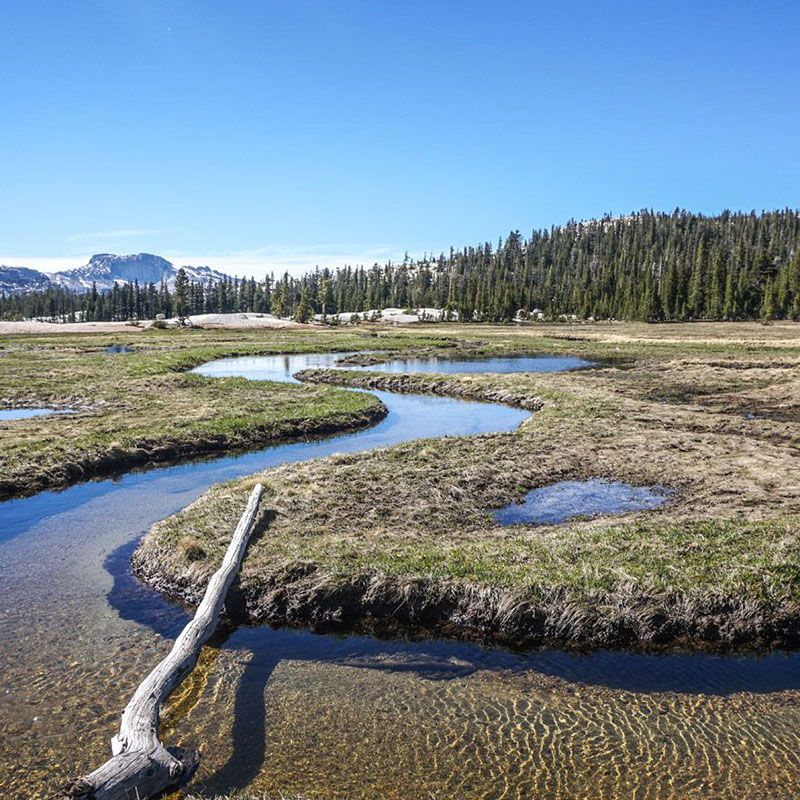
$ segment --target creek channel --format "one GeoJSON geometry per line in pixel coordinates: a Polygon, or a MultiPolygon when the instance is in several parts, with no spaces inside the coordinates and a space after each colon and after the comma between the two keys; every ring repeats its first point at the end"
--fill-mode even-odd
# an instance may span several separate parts
{"type": "MultiPolygon", "coordinates": [[[[764,656],[541,651],[518,652],[451,641],[406,641],[243,626],[221,629],[164,712],[162,740],[200,747],[203,757],[191,790],[210,794],[240,789],[276,796],[322,798],[631,798],[791,798],[800,793],[800,656],[775,652],[764,656]]],[[[140,471],[0,504],[0,782],[6,796],[46,798],[63,779],[88,772],[106,759],[119,714],[140,680],[165,653],[188,618],[187,611],[139,583],[130,573],[129,559],[143,533],[155,522],[183,508],[212,484],[279,464],[390,445],[417,438],[514,430],[528,413],[500,405],[434,397],[374,392],[390,410],[387,417],[367,430],[275,446],[252,452],[140,471]]],[[[289,381],[301,368],[334,366],[339,354],[223,359],[195,369],[203,375],[289,381]]],[[[369,369],[396,371],[549,371],[586,366],[569,359],[560,365],[529,358],[481,362],[394,362],[369,369]]]]}

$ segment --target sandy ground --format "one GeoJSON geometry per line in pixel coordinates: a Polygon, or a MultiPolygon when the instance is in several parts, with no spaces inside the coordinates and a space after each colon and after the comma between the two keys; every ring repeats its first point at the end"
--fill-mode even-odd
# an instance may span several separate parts
{"type": "MultiPolygon", "coordinates": [[[[66,334],[70,335],[80,333],[137,333],[148,329],[153,325],[153,320],[143,320],[136,324],[125,322],[98,322],[56,323],[37,321],[0,321],[0,335],[33,334],[66,334]]],[[[236,313],[234,314],[210,314],[191,316],[189,320],[193,326],[208,329],[252,329],[301,328],[306,327],[289,320],[283,319],[267,314],[263,315],[236,313]]],[[[168,326],[177,326],[177,319],[165,320],[168,326]]]]}
{"type": "Polygon", "coordinates": [[[135,333],[146,329],[124,322],[104,322],[56,323],[33,321],[0,321],[0,334],[12,335],[21,334],[57,334],[96,333],[109,333],[116,332],[135,333]]]}
{"type": "MultiPolygon", "coordinates": [[[[288,319],[276,317],[270,314],[258,314],[234,313],[232,314],[207,314],[190,316],[189,320],[193,326],[208,329],[220,329],[285,328],[304,327],[288,319]]],[[[176,319],[168,322],[177,323],[176,319]]]]}
{"type": "MultiPolygon", "coordinates": [[[[486,338],[506,337],[511,334],[525,337],[613,343],[709,344],[720,343],[735,343],[743,346],[800,347],[800,322],[778,321],[766,325],[756,321],[723,323],[713,322],[673,323],[655,324],[610,322],[588,323],[529,323],[513,325],[491,325],[448,323],[429,324],[427,328],[433,332],[457,336],[473,334],[478,331],[486,338]]],[[[36,321],[0,321],[0,335],[31,334],[134,333],[146,330],[153,324],[147,319],[136,325],[126,322],[103,322],[55,323],[36,321]]],[[[327,330],[326,326],[304,325],[268,314],[231,313],[195,315],[189,318],[193,326],[208,329],[307,329],[327,330]]],[[[420,322],[419,314],[406,314],[402,309],[384,309],[378,325],[413,325],[420,322]]],[[[440,309],[417,309],[435,319],[440,309]]],[[[339,316],[343,322],[348,323],[351,315],[344,313],[339,316]]],[[[372,312],[361,312],[362,319],[370,320],[372,312]]],[[[177,319],[165,320],[171,327],[177,325],[177,319]]]]}

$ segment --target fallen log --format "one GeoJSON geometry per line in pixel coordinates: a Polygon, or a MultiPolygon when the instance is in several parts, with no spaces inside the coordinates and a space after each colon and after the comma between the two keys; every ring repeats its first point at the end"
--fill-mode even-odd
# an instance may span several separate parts
{"type": "Polygon", "coordinates": [[[264,490],[263,484],[257,484],[253,490],[220,567],[210,580],[203,598],[194,616],[176,640],[170,652],[142,682],[123,712],[119,733],[111,739],[112,758],[89,775],[72,781],[59,789],[56,797],[74,800],[144,800],[188,781],[199,763],[198,751],[166,747],[157,739],[160,710],[170,694],[194,668],[203,644],[215,630],[226,595],[239,569],[255,522],[259,501],[264,490]]]}

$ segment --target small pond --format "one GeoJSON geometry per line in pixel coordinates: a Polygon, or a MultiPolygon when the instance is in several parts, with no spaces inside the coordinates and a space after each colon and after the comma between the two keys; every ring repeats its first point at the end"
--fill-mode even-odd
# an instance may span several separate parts
{"type": "Polygon", "coordinates": [[[110,345],[106,347],[106,353],[112,354],[127,353],[132,353],[136,351],[134,349],[126,345],[110,345]]]}
{"type": "Polygon", "coordinates": [[[530,491],[522,502],[512,504],[493,513],[494,521],[502,525],[531,524],[558,524],[578,516],[590,516],[602,514],[619,514],[655,508],[665,503],[672,491],[663,487],[638,487],[623,483],[594,478],[584,481],[565,481],[530,491]]]}

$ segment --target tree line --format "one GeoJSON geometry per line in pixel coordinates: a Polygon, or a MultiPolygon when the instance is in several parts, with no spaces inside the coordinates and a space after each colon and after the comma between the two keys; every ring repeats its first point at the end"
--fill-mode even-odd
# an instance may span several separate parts
{"type": "Polygon", "coordinates": [[[171,292],[166,285],[117,284],[112,291],[79,294],[58,288],[24,294],[0,296],[0,316],[65,319],[122,320],[221,312],[270,313],[303,321],[318,313],[329,319],[333,315],[393,307],[442,309],[442,319],[502,322],[519,317],[639,320],[720,320],[800,318],[800,214],[792,209],[706,216],[677,209],[671,214],[645,210],[625,217],[576,222],[533,231],[527,239],[515,230],[495,245],[488,243],[414,260],[406,256],[402,263],[314,270],[301,277],[270,275],[262,281],[229,279],[205,283],[190,283],[181,270],[171,292]]]}

